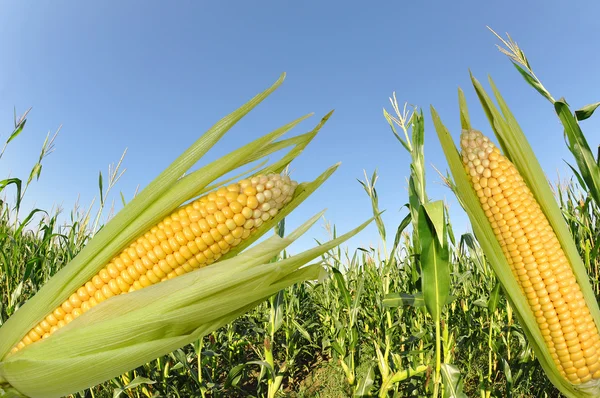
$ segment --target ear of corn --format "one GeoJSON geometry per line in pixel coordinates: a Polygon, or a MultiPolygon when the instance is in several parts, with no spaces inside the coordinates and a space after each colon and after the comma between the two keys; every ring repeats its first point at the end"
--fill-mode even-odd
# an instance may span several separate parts
{"type": "Polygon", "coordinates": [[[187,172],[219,139],[234,124],[279,86],[283,77],[270,88],[216,124],[99,231],[86,247],[0,328],[0,394],[21,394],[34,397],[60,396],[87,388],[124,372],[191,342],[232,320],[279,290],[299,281],[316,278],[322,270],[321,263],[300,267],[361,230],[368,222],[347,234],[326,244],[279,262],[271,262],[272,258],[296,239],[319,218],[319,214],[286,238],[272,237],[246,252],[241,252],[298,206],[335,171],[337,165],[328,169],[313,181],[295,186],[286,182],[279,188],[275,182],[269,194],[258,192],[279,177],[259,177],[282,171],[314,137],[331,114],[326,115],[312,131],[287,140],[275,141],[305,118],[298,119],[192,172],[187,172]],[[285,148],[289,150],[280,161],[264,167],[264,162],[252,170],[253,174],[236,184],[222,176],[285,148]],[[64,326],[53,330],[59,321],[55,309],[63,316],[64,326]],[[179,208],[182,204],[204,194],[203,198],[179,208]],[[219,256],[219,261],[208,267],[200,267],[219,256]],[[67,312],[73,319],[66,322],[67,312]],[[184,275],[169,279],[180,272],[184,275]]]}
{"type": "Polygon", "coordinates": [[[277,174],[268,174],[246,179],[222,188],[176,210],[131,244],[88,281],[80,287],[25,335],[12,349],[12,354],[30,344],[49,337],[53,333],[103,301],[114,296],[131,292],[175,277],[213,263],[248,237],[264,223],[274,217],[284,205],[290,202],[297,184],[288,177],[277,174]]]}
{"type": "Polygon", "coordinates": [[[280,129],[245,146],[224,157],[223,162],[215,161],[180,179],[232,126],[273,92],[283,81],[283,75],[275,84],[217,123],[210,129],[132,200],[106,225],[104,226],[75,258],[48,281],[37,294],[33,297],[0,328],[0,358],[4,356],[22,336],[39,322],[40,312],[48,313],[58,306],[74,291],[95,275],[120,250],[150,228],[169,213],[227,172],[244,165],[246,160],[258,151],[267,149],[276,138],[292,127],[286,124],[287,130],[280,129]]]}
{"type": "MultiPolygon", "coordinates": [[[[448,181],[468,215],[474,231],[496,274],[539,361],[552,383],[568,397],[594,397],[600,395],[600,386],[598,368],[598,307],[582,263],[543,173],[514,117],[494,87],[502,113],[498,110],[475,79],[474,85],[503,151],[504,155],[478,132],[469,131],[462,136],[463,157],[458,153],[450,135],[433,108],[432,113],[434,124],[454,178],[453,182],[448,181]]],[[[470,130],[470,123],[463,96],[461,102],[461,123],[464,129],[470,130]]]]}
{"type": "Polygon", "coordinates": [[[569,263],[552,228],[533,195],[514,166],[480,131],[464,129],[461,135],[462,160],[477,195],[514,276],[527,300],[552,357],[561,374],[575,385],[600,378],[600,336],[569,263]]]}

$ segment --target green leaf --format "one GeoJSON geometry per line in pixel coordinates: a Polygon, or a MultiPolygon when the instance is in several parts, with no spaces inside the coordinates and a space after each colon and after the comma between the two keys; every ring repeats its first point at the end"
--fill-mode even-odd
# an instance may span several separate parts
{"type": "Polygon", "coordinates": [[[261,366],[261,368],[267,369],[268,373],[268,377],[271,379],[275,379],[275,371],[272,365],[269,363],[265,361],[261,361],[255,360],[257,361],[250,361],[246,362],[246,366],[247,365],[253,364],[261,366]]]}
{"type": "Polygon", "coordinates": [[[459,106],[460,114],[461,128],[464,130],[470,130],[471,128],[470,118],[469,116],[467,104],[463,91],[460,87],[458,90],[459,106]]]}
{"type": "Polygon", "coordinates": [[[15,306],[22,293],[24,282],[25,281],[21,281],[13,291],[10,295],[9,305],[12,309],[15,306]]]}
{"type": "Polygon", "coordinates": [[[550,94],[539,81],[535,78],[527,71],[521,67],[521,66],[514,62],[512,62],[516,69],[522,76],[526,81],[528,83],[539,93],[551,102],[554,102],[554,100],[550,94]]]}
{"type": "MultiPolygon", "coordinates": [[[[383,306],[389,308],[395,308],[403,306],[421,307],[425,307],[425,304],[422,292],[418,292],[414,294],[402,293],[387,293],[382,301],[383,306]]],[[[447,305],[453,302],[456,298],[456,296],[448,295],[444,305],[447,305]]]]}
{"type": "Polygon", "coordinates": [[[12,184],[15,185],[16,189],[16,203],[15,208],[19,210],[21,198],[22,181],[20,179],[16,178],[8,178],[10,179],[1,180],[0,183],[0,194],[8,185],[12,184]]]}
{"type": "Polygon", "coordinates": [[[423,298],[423,294],[420,292],[415,294],[401,293],[390,293],[386,294],[382,302],[385,307],[390,308],[394,308],[403,306],[407,306],[422,307],[426,305],[423,298]]]}
{"type": "Polygon", "coordinates": [[[416,376],[421,374],[428,370],[428,366],[424,365],[419,365],[415,368],[409,367],[408,369],[397,371],[390,379],[388,384],[391,388],[391,384],[397,383],[405,380],[413,376],[416,376]]]}
{"type": "Polygon", "coordinates": [[[364,373],[360,378],[354,393],[354,397],[366,397],[370,396],[370,393],[373,388],[374,380],[375,382],[375,376],[374,365],[370,365],[364,373]]]}
{"type": "Polygon", "coordinates": [[[295,329],[307,340],[311,343],[312,343],[312,339],[310,335],[306,329],[301,325],[300,325],[296,319],[292,319],[292,325],[293,323],[295,329]]]}
{"type": "Polygon", "coordinates": [[[570,110],[564,99],[559,99],[554,105],[556,112],[564,126],[569,145],[569,149],[575,158],[581,175],[585,182],[588,190],[596,202],[600,207],[600,169],[583,133],[577,121],[570,110]]]}
{"type": "Polygon", "coordinates": [[[338,342],[333,342],[332,341],[331,346],[341,357],[344,357],[345,355],[345,349],[344,351],[338,342]]]}
{"type": "Polygon", "coordinates": [[[284,291],[282,290],[276,293],[276,295],[271,298],[271,303],[272,307],[271,308],[270,331],[271,337],[278,331],[281,326],[283,322],[283,305],[284,291]]]}
{"type": "Polygon", "coordinates": [[[349,310],[352,306],[352,300],[350,294],[347,289],[345,283],[345,279],[342,273],[336,268],[332,268],[334,278],[337,286],[342,296],[343,301],[349,310]]]}
{"type": "Polygon", "coordinates": [[[47,215],[48,213],[45,211],[41,209],[35,208],[37,209],[33,209],[19,225],[19,226],[15,232],[15,236],[21,236],[22,233],[24,228],[29,224],[36,213],[43,213],[47,215]]]}
{"type": "Polygon", "coordinates": [[[26,119],[22,119],[17,125],[7,140],[6,143],[7,144],[9,143],[19,135],[23,130],[25,126],[27,121],[26,119]]]}
{"type": "Polygon", "coordinates": [[[487,307],[490,314],[490,315],[494,313],[497,307],[500,297],[501,287],[501,283],[497,282],[492,291],[488,300],[487,307]]]}
{"type": "Polygon", "coordinates": [[[38,181],[42,170],[42,164],[40,163],[36,163],[32,169],[30,173],[27,184],[31,183],[32,182],[35,177],[38,181]]]}
{"type": "Polygon", "coordinates": [[[30,259],[26,262],[26,266],[25,271],[23,274],[23,282],[27,281],[30,275],[32,270],[37,263],[41,263],[42,259],[42,257],[35,257],[30,259]]]}
{"type": "Polygon", "coordinates": [[[444,398],[467,398],[466,394],[463,391],[463,383],[460,371],[456,366],[445,363],[444,362],[441,366],[442,381],[444,386],[443,395],[444,398]]]}
{"type": "Polygon", "coordinates": [[[443,202],[441,201],[437,201],[433,202],[429,202],[422,205],[423,209],[427,215],[427,218],[435,233],[438,243],[443,247],[447,245],[446,238],[446,221],[443,202]]]}
{"type": "Polygon", "coordinates": [[[196,383],[197,386],[201,386],[201,384],[198,378],[197,373],[189,364],[186,355],[183,350],[179,349],[176,350],[172,352],[172,353],[179,363],[180,363],[185,367],[192,378],[196,383]]]}
{"type": "Polygon", "coordinates": [[[246,364],[239,364],[230,369],[225,382],[225,387],[228,388],[233,386],[233,387],[237,386],[241,379],[243,375],[244,367],[245,369],[246,364]]]}
{"type": "Polygon", "coordinates": [[[406,228],[411,223],[412,217],[411,213],[409,213],[400,223],[398,227],[395,235],[394,242],[391,252],[392,254],[395,253],[400,243],[400,241],[403,232],[406,228]]]}
{"type": "Polygon", "coordinates": [[[157,382],[147,378],[140,376],[136,376],[132,381],[122,388],[116,388],[113,392],[113,398],[118,398],[125,391],[129,389],[135,388],[135,387],[146,384],[147,385],[155,384],[157,382]]]}
{"type": "Polygon", "coordinates": [[[583,178],[577,169],[575,168],[570,164],[566,162],[565,162],[569,168],[570,168],[573,173],[573,174],[577,180],[578,184],[583,188],[587,185],[586,184],[583,178]]]}
{"type": "Polygon", "coordinates": [[[256,172],[256,174],[275,173],[279,173],[283,171],[292,160],[302,153],[305,148],[314,138],[320,130],[329,119],[334,111],[332,110],[323,117],[314,129],[304,134],[276,142],[272,143],[256,152],[254,156],[250,157],[250,160],[259,160],[279,150],[286,148],[290,146],[294,146],[294,148],[280,160],[256,172]]]}
{"type": "Polygon", "coordinates": [[[506,381],[506,394],[507,398],[512,398],[513,394],[512,395],[513,387],[513,381],[512,372],[510,368],[510,366],[506,359],[502,358],[501,359],[501,366],[502,370],[504,373],[506,381]]]}
{"type": "Polygon", "coordinates": [[[595,103],[591,104],[585,106],[579,110],[575,111],[575,115],[577,119],[577,120],[581,121],[587,119],[592,116],[592,115],[598,106],[600,106],[600,102],[595,103]]]}
{"type": "Polygon", "coordinates": [[[421,261],[423,283],[422,284],[423,296],[425,304],[429,313],[436,322],[440,320],[442,308],[445,304],[449,294],[450,284],[449,255],[449,248],[446,240],[444,211],[443,202],[437,201],[422,205],[419,210],[419,236],[421,247],[420,261],[421,261]]]}
{"type": "Polygon", "coordinates": [[[103,193],[104,195],[103,188],[103,177],[101,171],[99,173],[99,177],[98,182],[100,194],[100,202],[101,204],[104,203],[103,193]]]}

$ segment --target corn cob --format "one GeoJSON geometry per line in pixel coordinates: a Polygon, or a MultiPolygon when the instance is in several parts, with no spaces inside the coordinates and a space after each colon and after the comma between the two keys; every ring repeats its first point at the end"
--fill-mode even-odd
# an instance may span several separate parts
{"type": "Polygon", "coordinates": [[[533,195],[516,168],[487,137],[474,130],[463,130],[461,137],[462,158],[465,169],[514,275],[529,304],[551,355],[562,376],[575,385],[600,377],[600,335],[584,299],[583,294],[557,237],[533,195]]]}
{"type": "Polygon", "coordinates": [[[125,249],[36,326],[11,349],[12,354],[32,343],[48,337],[57,330],[108,298],[141,289],[213,263],[246,238],[266,221],[274,217],[283,206],[291,200],[298,183],[278,174],[268,174],[241,181],[219,189],[176,210],[125,249]]]}

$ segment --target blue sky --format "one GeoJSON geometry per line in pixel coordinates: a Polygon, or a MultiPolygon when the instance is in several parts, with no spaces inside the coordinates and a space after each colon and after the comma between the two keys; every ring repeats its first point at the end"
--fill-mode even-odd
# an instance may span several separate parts
{"type": "MultiPolygon", "coordinates": [[[[128,169],[115,189],[130,199],[138,184],[143,188],[206,129],[287,72],[285,84],[230,132],[207,159],[212,159],[308,112],[316,114],[291,133],[307,132],[332,108],[336,112],[317,138],[291,166],[298,181],[312,179],[327,167],[341,161],[341,167],[326,184],[287,219],[290,229],[325,207],[327,219],[344,232],[371,216],[370,201],[356,180],[377,169],[380,175],[377,187],[390,236],[406,213],[408,156],[391,133],[382,115],[383,106],[390,110],[388,98],[395,90],[399,100],[423,107],[427,118],[425,152],[429,197],[448,200],[456,232],[468,231],[468,222],[431,165],[443,170],[447,167],[429,117],[429,104],[434,105],[451,131],[458,137],[457,86],[465,89],[475,128],[491,132],[469,82],[468,68],[482,81],[491,74],[520,122],[544,168],[554,181],[557,171],[568,175],[563,159],[572,160],[563,143],[561,127],[549,103],[524,83],[507,59],[494,48],[497,41],[485,26],[511,34],[526,52],[537,75],[556,98],[565,96],[574,108],[600,100],[598,68],[597,17],[600,7],[592,1],[569,6],[557,1],[503,2],[460,1],[450,2],[336,2],[308,1],[218,2],[185,1],[173,2],[74,2],[4,2],[0,14],[0,46],[4,58],[0,66],[0,141],[12,130],[13,106],[20,113],[33,106],[25,132],[13,142],[0,162],[0,175],[26,178],[47,132],[64,125],[56,141],[56,151],[45,159],[41,179],[30,188],[26,205],[48,208],[57,203],[69,211],[78,196],[85,206],[97,195],[97,177],[128,148],[124,166],[128,169]]],[[[374,225],[350,242],[350,248],[378,242],[374,225]]],[[[597,116],[583,125],[592,146],[599,144],[597,116]]],[[[326,236],[321,222],[298,245],[304,247],[326,236]]]]}

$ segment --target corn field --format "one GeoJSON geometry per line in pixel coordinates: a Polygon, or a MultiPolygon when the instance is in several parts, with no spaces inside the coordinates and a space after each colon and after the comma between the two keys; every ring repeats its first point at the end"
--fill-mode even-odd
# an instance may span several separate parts
{"type": "MultiPolygon", "coordinates": [[[[280,291],[235,320],[190,344],[104,383],[71,395],[75,397],[372,397],[558,397],[563,395],[549,382],[503,288],[473,232],[456,233],[443,205],[439,209],[446,239],[445,252],[448,274],[437,278],[446,284],[446,293],[437,316],[433,316],[423,292],[431,282],[422,266],[424,231],[416,222],[422,205],[439,198],[428,198],[425,180],[424,111],[400,106],[394,95],[391,110],[383,112],[392,132],[382,132],[398,139],[398,156],[410,156],[410,170],[398,170],[398,178],[409,176],[408,195],[397,206],[407,205],[408,215],[399,225],[385,225],[381,217],[376,187],[377,173],[366,174],[361,184],[371,205],[380,240],[378,247],[332,248],[320,257],[328,272],[316,280],[299,283],[280,291]]],[[[121,161],[109,170],[108,181],[100,180],[100,205],[96,213],[77,204],[70,213],[22,207],[29,186],[41,177],[43,160],[54,150],[54,139],[49,135],[29,176],[11,177],[0,181],[0,326],[45,284],[46,282],[81,251],[102,226],[100,221],[110,210],[108,197],[121,175],[121,161]]],[[[597,154],[593,164],[585,163],[585,147],[567,142],[575,160],[572,178],[551,182],[552,190],[584,264],[597,300],[600,296],[600,186],[593,176],[600,166],[597,154]]],[[[511,58],[535,89],[554,101],[516,51],[511,58]]],[[[17,120],[1,155],[20,134],[26,134],[27,113],[17,120]]],[[[575,114],[582,121],[593,113],[594,105],[575,114]]],[[[286,236],[285,221],[280,221],[273,233],[286,236]]],[[[335,226],[327,226],[332,239],[338,236],[335,226]]],[[[442,173],[442,179],[450,184],[449,177],[442,173]]],[[[284,250],[279,257],[284,260],[288,255],[284,250]]],[[[461,112],[461,120],[469,118],[461,112]]]]}

